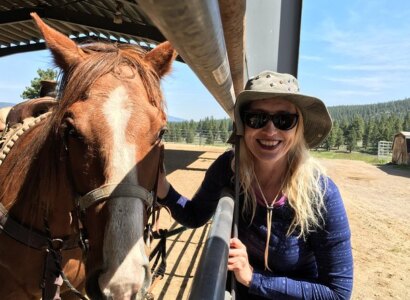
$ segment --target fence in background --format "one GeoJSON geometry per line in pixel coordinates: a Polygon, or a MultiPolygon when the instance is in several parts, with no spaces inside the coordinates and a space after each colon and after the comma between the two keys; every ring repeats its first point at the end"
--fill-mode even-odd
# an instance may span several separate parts
{"type": "Polygon", "coordinates": [[[163,136],[163,140],[166,142],[181,143],[185,144],[202,145],[227,145],[227,141],[230,136],[232,131],[222,131],[200,130],[193,131],[181,129],[176,130],[170,130],[163,136]]]}
{"type": "Polygon", "coordinates": [[[378,144],[378,159],[380,160],[384,159],[384,160],[388,159],[392,157],[392,145],[393,143],[389,141],[379,141],[378,144]]]}

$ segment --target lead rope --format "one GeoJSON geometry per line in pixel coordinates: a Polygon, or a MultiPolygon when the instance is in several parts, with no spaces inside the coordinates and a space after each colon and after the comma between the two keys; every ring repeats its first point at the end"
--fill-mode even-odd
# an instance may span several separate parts
{"type": "Polygon", "coordinates": [[[44,221],[46,233],[48,237],[48,246],[46,250],[46,255],[45,262],[43,270],[43,276],[41,284],[42,292],[42,300],[61,300],[60,293],[62,284],[65,283],[72,293],[76,295],[80,299],[85,300],[89,300],[71,284],[66,276],[63,271],[61,265],[62,258],[61,251],[64,244],[62,239],[53,239],[51,236],[48,220],[45,217],[44,221]]]}
{"type": "Polygon", "coordinates": [[[156,258],[151,269],[153,281],[150,287],[144,296],[144,300],[151,300],[155,299],[152,292],[155,287],[159,281],[164,277],[166,269],[167,264],[166,259],[167,255],[166,250],[166,242],[167,238],[171,236],[176,235],[186,230],[187,228],[183,226],[170,231],[166,229],[158,229],[156,226],[160,216],[160,209],[164,207],[158,206],[157,198],[157,194],[159,171],[164,172],[164,149],[163,145],[161,149],[160,160],[157,175],[157,179],[155,183],[154,188],[153,203],[151,211],[152,223],[147,225],[148,244],[151,238],[156,239],[160,239],[158,243],[152,251],[149,257],[150,261],[156,258]],[[160,259],[162,260],[158,267],[158,264],[160,259]],[[154,226],[155,230],[153,232],[154,226]],[[155,207],[159,207],[158,209],[155,207]]]}
{"type": "Polygon", "coordinates": [[[63,280],[61,276],[62,270],[61,263],[62,259],[61,250],[64,242],[60,239],[52,239],[48,222],[47,218],[44,218],[44,222],[46,234],[48,237],[48,246],[46,250],[46,256],[44,264],[43,272],[43,276],[41,284],[42,292],[42,299],[47,300],[61,300],[60,294],[60,290],[63,280]]]}
{"type": "Polygon", "coordinates": [[[61,276],[64,282],[73,294],[75,294],[79,299],[86,300],[90,300],[86,297],[74,287],[63,272],[62,271],[61,276]]]}

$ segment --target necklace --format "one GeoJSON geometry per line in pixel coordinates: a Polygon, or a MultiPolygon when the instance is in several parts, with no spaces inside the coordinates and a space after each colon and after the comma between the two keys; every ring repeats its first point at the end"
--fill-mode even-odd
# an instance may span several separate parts
{"type": "Polygon", "coordinates": [[[258,180],[256,176],[255,175],[256,182],[258,187],[266,206],[267,212],[267,220],[266,218],[267,226],[267,236],[266,240],[264,256],[264,260],[265,270],[268,269],[266,270],[272,271],[269,267],[268,263],[269,249],[269,243],[271,234],[272,218],[273,209],[276,202],[279,196],[282,192],[282,189],[285,181],[282,182],[281,186],[273,200],[271,204],[269,205],[268,201],[267,201],[263,191],[258,180]]]}

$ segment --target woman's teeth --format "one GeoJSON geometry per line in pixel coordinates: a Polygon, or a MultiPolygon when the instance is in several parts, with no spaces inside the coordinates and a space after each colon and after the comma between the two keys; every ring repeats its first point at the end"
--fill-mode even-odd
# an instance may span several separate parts
{"type": "Polygon", "coordinates": [[[269,140],[259,140],[260,143],[264,146],[272,147],[277,145],[281,142],[276,140],[275,141],[269,140]]]}

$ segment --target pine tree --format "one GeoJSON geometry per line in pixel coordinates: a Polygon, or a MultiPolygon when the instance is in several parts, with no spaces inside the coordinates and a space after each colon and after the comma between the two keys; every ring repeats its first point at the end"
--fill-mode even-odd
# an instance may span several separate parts
{"type": "Polygon", "coordinates": [[[403,127],[403,131],[407,131],[410,132],[410,111],[408,111],[404,119],[402,129],[403,127]]]}
{"type": "Polygon", "coordinates": [[[357,135],[357,131],[354,126],[351,126],[348,131],[348,134],[346,138],[346,143],[347,149],[350,153],[351,152],[357,148],[357,143],[358,139],[357,135]]]}

